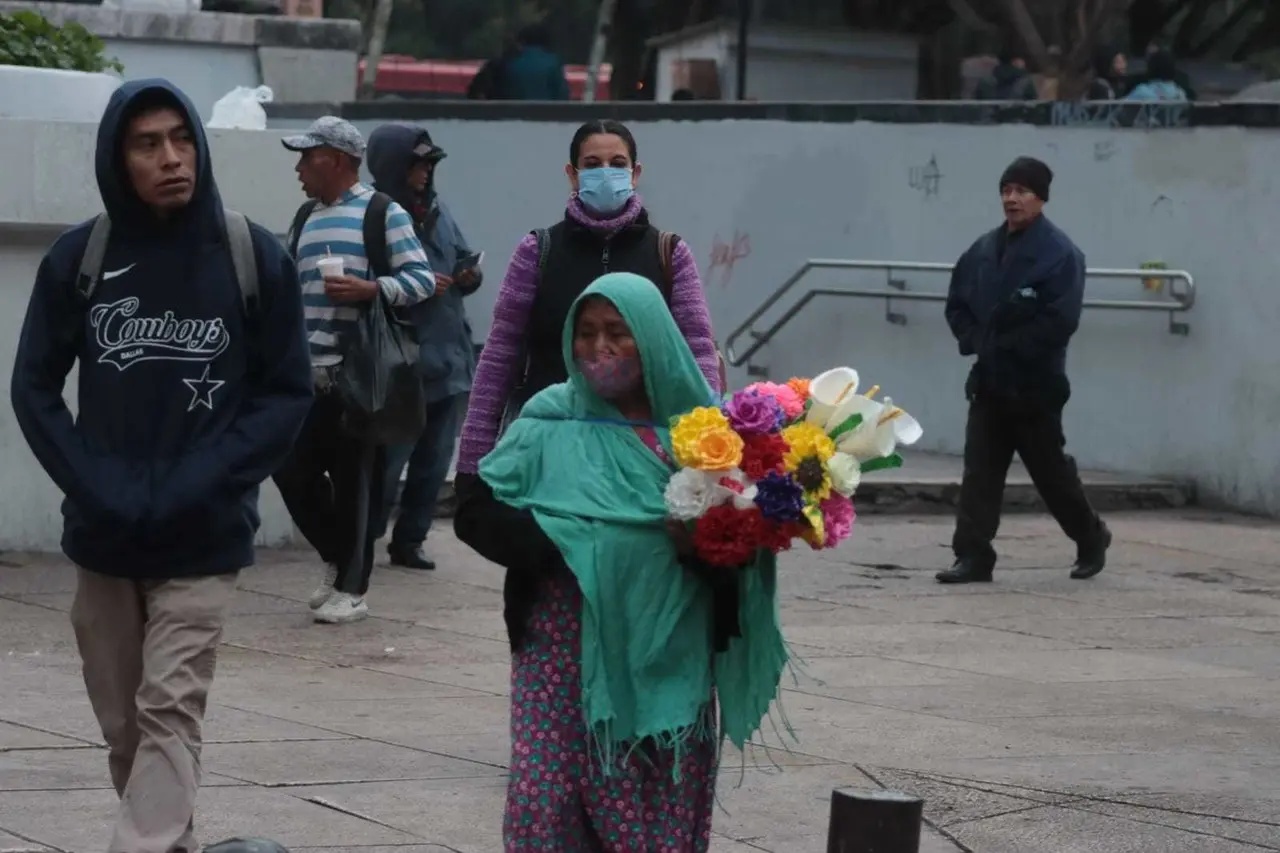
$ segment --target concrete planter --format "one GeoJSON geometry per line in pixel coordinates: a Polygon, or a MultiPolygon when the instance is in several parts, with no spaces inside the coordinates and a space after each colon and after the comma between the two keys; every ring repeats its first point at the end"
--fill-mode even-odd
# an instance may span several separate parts
{"type": "Polygon", "coordinates": [[[121,83],[121,79],[112,74],[83,72],[0,65],[0,118],[10,118],[55,121],[98,122],[112,93],[121,83]]]}

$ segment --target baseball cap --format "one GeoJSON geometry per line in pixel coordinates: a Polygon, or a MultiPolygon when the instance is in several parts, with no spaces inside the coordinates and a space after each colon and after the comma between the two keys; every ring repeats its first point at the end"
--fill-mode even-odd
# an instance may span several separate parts
{"type": "Polygon", "coordinates": [[[443,149],[435,145],[430,135],[426,130],[422,130],[420,134],[419,139],[414,148],[412,154],[415,160],[426,160],[430,162],[435,162],[440,160],[447,156],[443,149]]]}
{"type": "Polygon", "coordinates": [[[314,121],[304,133],[285,137],[281,140],[284,147],[293,151],[304,151],[321,147],[328,147],[362,160],[365,153],[365,142],[359,130],[349,122],[341,118],[329,115],[321,117],[314,121]]]}

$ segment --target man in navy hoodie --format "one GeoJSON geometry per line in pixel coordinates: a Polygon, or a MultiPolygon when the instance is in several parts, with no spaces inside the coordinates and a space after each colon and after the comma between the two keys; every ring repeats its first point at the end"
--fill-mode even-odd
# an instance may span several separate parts
{"type": "Polygon", "coordinates": [[[80,224],[57,239],[39,268],[19,342],[11,388],[13,410],[33,453],[64,494],[62,550],[79,567],[71,615],[88,694],[109,750],[109,771],[121,801],[109,853],[194,853],[193,816],[200,771],[201,728],[225,614],[240,570],[254,563],[258,487],[285,458],[307,414],[312,394],[301,298],[294,264],[272,234],[253,224],[249,229],[258,285],[250,295],[237,271],[227,221],[211,168],[209,147],[197,112],[185,95],[164,79],[129,81],[113,94],[98,129],[95,168],[110,228],[100,271],[80,276],[92,225],[80,224]],[[79,360],[78,417],[73,417],[62,397],[66,376],[79,360]]]}

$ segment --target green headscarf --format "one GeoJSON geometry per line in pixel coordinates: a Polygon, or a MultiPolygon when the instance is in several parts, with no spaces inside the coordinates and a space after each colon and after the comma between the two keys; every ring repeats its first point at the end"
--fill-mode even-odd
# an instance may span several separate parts
{"type": "Polygon", "coordinates": [[[645,277],[613,272],[595,281],[573,305],[563,331],[563,354],[571,378],[532,397],[495,448],[480,464],[479,473],[498,499],[517,508],[528,508],[560,551],[582,590],[582,675],[584,714],[593,740],[611,769],[618,753],[646,738],[676,750],[703,725],[713,686],[719,700],[722,735],[741,748],[758,728],[776,694],[787,656],[777,614],[775,558],[767,553],[741,572],[739,584],[740,637],[731,638],[727,651],[715,655],[712,640],[712,596],[705,584],[681,566],[665,525],[664,490],[673,472],[641,439],[616,408],[594,394],[575,365],[572,348],[576,319],[583,300],[601,296],[616,306],[636,341],[658,437],[670,452],[669,421],[696,407],[717,402],[657,287],[645,277]]]}

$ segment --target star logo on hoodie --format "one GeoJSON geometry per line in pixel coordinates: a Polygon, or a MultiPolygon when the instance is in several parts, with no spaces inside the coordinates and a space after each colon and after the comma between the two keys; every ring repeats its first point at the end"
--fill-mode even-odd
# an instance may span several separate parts
{"type": "Polygon", "coordinates": [[[206,365],[200,379],[183,379],[182,382],[191,390],[193,397],[186,411],[190,412],[202,405],[212,411],[213,408],[212,394],[226,383],[221,380],[213,380],[209,379],[210,366],[206,365]]]}

